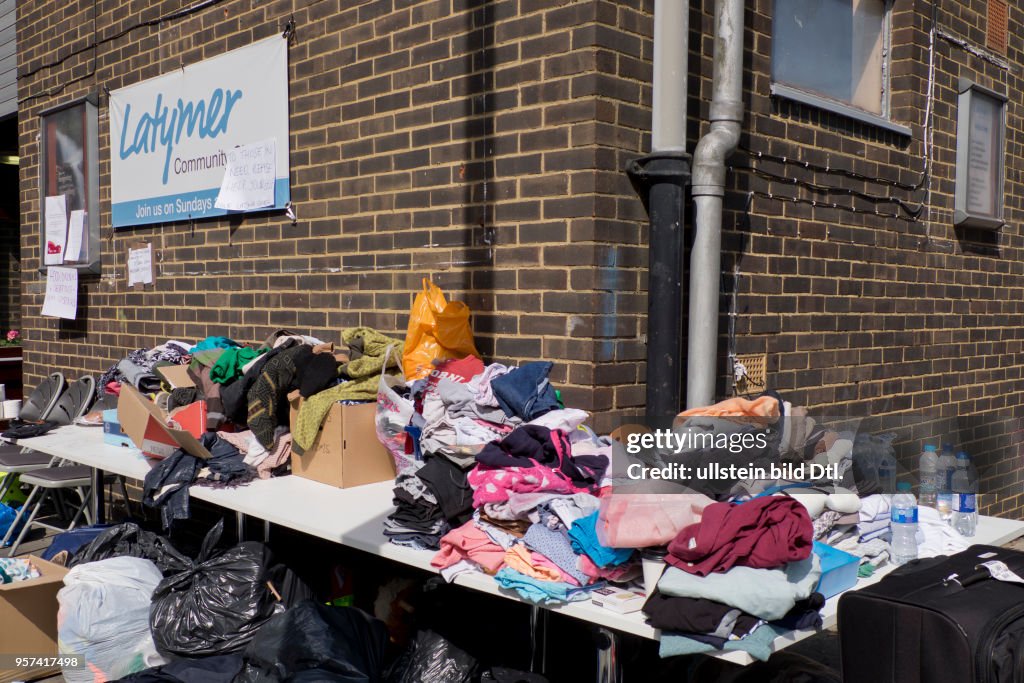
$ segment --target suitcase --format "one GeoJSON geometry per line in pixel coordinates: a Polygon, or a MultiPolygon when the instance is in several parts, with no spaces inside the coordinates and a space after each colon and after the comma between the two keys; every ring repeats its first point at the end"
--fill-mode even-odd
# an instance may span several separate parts
{"type": "Polygon", "coordinates": [[[895,570],[874,585],[843,594],[838,605],[838,622],[844,683],[1018,683],[1024,680],[1024,552],[977,544],[953,556],[913,561],[895,570]],[[1022,582],[998,580],[980,563],[1002,561],[1022,582]]]}

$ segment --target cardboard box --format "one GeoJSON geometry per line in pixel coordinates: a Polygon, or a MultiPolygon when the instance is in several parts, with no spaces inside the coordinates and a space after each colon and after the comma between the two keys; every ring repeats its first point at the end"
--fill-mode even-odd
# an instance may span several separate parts
{"type": "Polygon", "coordinates": [[[103,411],[103,429],[104,433],[103,438],[104,443],[117,446],[130,447],[134,447],[131,439],[122,431],[120,423],[117,417],[117,409],[109,409],[103,411]]]}
{"type": "Polygon", "coordinates": [[[194,387],[195,383],[189,373],[188,365],[175,365],[171,366],[161,366],[155,368],[156,373],[160,375],[173,389],[194,387]]]}
{"type": "MultiPolygon", "coordinates": [[[[376,402],[350,406],[335,403],[331,407],[312,446],[302,455],[293,454],[291,459],[293,475],[313,480],[340,488],[345,488],[394,479],[396,475],[393,459],[377,438],[375,426],[376,402]]],[[[293,429],[302,401],[297,391],[289,395],[291,424],[293,429]]]]}
{"type": "MultiPolygon", "coordinates": [[[[63,586],[63,579],[69,570],[31,555],[28,559],[43,573],[40,578],[0,586],[0,623],[2,630],[0,641],[0,654],[11,655],[54,656],[58,655],[57,634],[57,614],[58,610],[57,593],[63,586]]],[[[30,672],[24,669],[0,670],[0,681],[25,680],[30,672]]]]}
{"type": "Polygon", "coordinates": [[[132,386],[122,382],[117,411],[122,430],[145,455],[156,458],[167,458],[180,448],[200,459],[210,459],[210,453],[198,440],[205,428],[206,405],[201,401],[187,407],[191,412],[175,413],[174,419],[179,425],[187,428],[175,429],[167,426],[168,415],[132,386]],[[201,431],[199,421],[200,413],[202,417],[201,431]]]}

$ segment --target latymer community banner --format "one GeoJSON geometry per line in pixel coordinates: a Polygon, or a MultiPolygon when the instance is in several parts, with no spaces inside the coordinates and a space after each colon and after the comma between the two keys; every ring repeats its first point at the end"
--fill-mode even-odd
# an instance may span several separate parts
{"type": "Polygon", "coordinates": [[[230,213],[215,206],[226,172],[246,173],[234,160],[237,155],[231,150],[261,143],[260,149],[273,150],[273,204],[255,210],[282,209],[289,200],[287,40],[276,36],[172,72],[110,93],[110,116],[112,220],[114,228],[128,226],[204,218],[230,213]]]}

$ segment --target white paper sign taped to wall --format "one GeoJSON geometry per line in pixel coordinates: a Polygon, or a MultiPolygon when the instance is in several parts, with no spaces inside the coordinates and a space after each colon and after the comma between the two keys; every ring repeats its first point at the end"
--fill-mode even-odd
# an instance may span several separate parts
{"type": "Polygon", "coordinates": [[[83,239],[85,227],[85,210],[71,210],[69,218],[68,235],[64,258],[65,262],[78,262],[83,261],[82,254],[83,239]]]}
{"type": "Polygon", "coordinates": [[[58,266],[51,266],[47,271],[46,293],[42,310],[42,316],[63,318],[74,320],[77,314],[78,286],[78,269],[58,266]]]}
{"type": "Polygon", "coordinates": [[[44,215],[45,235],[44,245],[45,249],[44,260],[44,265],[61,264],[64,260],[64,255],[67,238],[67,222],[66,199],[64,195],[45,197],[44,215]]]}
{"type": "Polygon", "coordinates": [[[260,142],[236,147],[226,151],[228,160],[220,190],[215,203],[215,208],[232,211],[243,211],[274,206],[275,198],[276,140],[272,138],[260,142]]]}
{"type": "Polygon", "coordinates": [[[152,247],[152,243],[148,243],[138,247],[130,248],[128,254],[128,284],[130,287],[140,285],[153,284],[153,270],[152,247]]]}

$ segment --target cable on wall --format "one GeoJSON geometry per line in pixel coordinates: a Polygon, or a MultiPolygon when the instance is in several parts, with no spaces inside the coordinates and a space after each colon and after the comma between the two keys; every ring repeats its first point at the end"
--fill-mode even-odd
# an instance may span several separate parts
{"type": "Polygon", "coordinates": [[[156,18],[138,22],[124,28],[120,31],[101,40],[97,40],[98,32],[96,25],[96,8],[94,3],[94,26],[93,39],[91,43],[80,48],[73,50],[59,58],[43,64],[18,76],[19,81],[30,77],[44,70],[59,66],[72,57],[93,50],[93,65],[89,73],[69,80],[53,88],[26,97],[18,100],[19,105],[36,99],[47,97],[51,97],[60,93],[69,86],[87,79],[95,74],[97,61],[96,56],[99,47],[116,40],[139,28],[155,26],[165,22],[173,21],[185,17],[221,3],[226,0],[202,0],[202,1],[156,18]]]}
{"type": "Polygon", "coordinates": [[[878,204],[888,203],[896,205],[905,214],[916,219],[924,210],[923,205],[912,205],[898,198],[877,196],[850,189],[823,185],[788,177],[778,175],[753,166],[731,166],[732,170],[746,171],[773,182],[777,182],[800,187],[819,194],[842,194],[878,204]]]}

